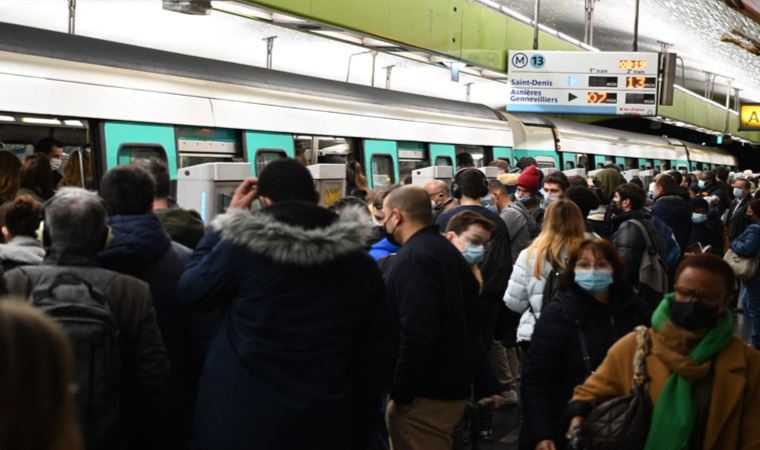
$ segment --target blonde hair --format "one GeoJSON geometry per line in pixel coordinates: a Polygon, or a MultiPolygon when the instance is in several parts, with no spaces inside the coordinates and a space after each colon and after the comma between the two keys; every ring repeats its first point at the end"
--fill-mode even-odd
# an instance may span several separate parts
{"type": "Polygon", "coordinates": [[[57,323],[21,299],[1,299],[0,304],[0,391],[4,404],[0,411],[0,448],[7,449],[13,448],[31,450],[82,450],[80,433],[76,421],[72,390],[73,363],[71,349],[65,332],[57,323]]]}
{"type": "Polygon", "coordinates": [[[92,179],[93,177],[90,153],[86,151],[76,150],[71,152],[63,168],[62,177],[58,185],[59,188],[64,187],[83,187],[82,182],[82,178],[81,167],[83,167],[85,172],[84,177],[84,188],[88,189],[92,188],[92,179]]]}
{"type": "Polygon", "coordinates": [[[542,278],[544,262],[549,262],[565,270],[567,265],[561,254],[571,254],[583,241],[585,237],[585,225],[582,214],[578,206],[567,200],[557,200],[549,205],[545,213],[541,233],[530,245],[527,250],[528,261],[531,256],[535,256],[534,278],[542,278]]]}

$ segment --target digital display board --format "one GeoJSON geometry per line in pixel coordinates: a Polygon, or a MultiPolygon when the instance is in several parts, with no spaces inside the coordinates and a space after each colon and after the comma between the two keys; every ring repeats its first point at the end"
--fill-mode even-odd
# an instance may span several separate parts
{"type": "Polygon", "coordinates": [[[626,88],[631,89],[656,89],[656,77],[628,76],[626,79],[626,88]]]}

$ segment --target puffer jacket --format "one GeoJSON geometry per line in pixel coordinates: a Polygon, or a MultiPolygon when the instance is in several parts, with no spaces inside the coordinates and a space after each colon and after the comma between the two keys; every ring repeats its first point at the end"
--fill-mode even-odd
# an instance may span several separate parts
{"type": "Polygon", "coordinates": [[[45,253],[38,240],[32,237],[26,236],[16,236],[10,240],[7,244],[0,244],[0,260],[2,264],[3,271],[7,272],[18,266],[25,265],[38,265],[42,263],[45,253]]]}
{"type": "Polygon", "coordinates": [[[689,203],[679,196],[674,194],[668,194],[658,197],[655,201],[651,209],[652,213],[663,221],[672,231],[681,249],[685,249],[689,242],[691,233],[691,212],[689,207],[689,203]]]}
{"type": "Polygon", "coordinates": [[[551,263],[544,261],[540,278],[534,277],[535,255],[528,255],[528,249],[524,249],[519,255],[513,269],[504,297],[504,301],[509,309],[522,315],[520,319],[517,334],[517,342],[530,341],[532,336],[536,321],[540,317],[543,301],[543,294],[547,279],[552,269],[551,263]]]}

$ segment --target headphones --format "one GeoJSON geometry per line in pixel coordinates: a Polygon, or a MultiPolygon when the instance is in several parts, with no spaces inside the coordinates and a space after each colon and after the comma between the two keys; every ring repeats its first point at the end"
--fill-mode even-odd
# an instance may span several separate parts
{"type": "Polygon", "coordinates": [[[465,168],[459,170],[455,175],[451,185],[451,193],[454,198],[459,199],[463,196],[462,189],[458,180],[463,173],[475,171],[480,177],[482,182],[484,192],[483,196],[487,195],[489,190],[489,184],[488,180],[486,176],[483,172],[476,168],[465,168]]]}

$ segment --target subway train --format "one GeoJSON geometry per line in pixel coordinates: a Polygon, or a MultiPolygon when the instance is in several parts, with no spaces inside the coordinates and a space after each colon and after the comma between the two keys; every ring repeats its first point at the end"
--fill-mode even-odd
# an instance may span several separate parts
{"type": "Polygon", "coordinates": [[[509,114],[476,104],[451,101],[166,52],[85,37],[9,24],[0,24],[0,143],[20,157],[32,152],[35,141],[50,135],[64,142],[66,154],[91,142],[93,171],[89,185],[97,186],[97,180],[109,168],[149,156],[165,160],[174,179],[181,168],[208,162],[249,162],[253,177],[273,159],[297,156],[312,163],[327,161],[360,161],[372,189],[409,181],[413,170],[430,165],[456,167],[456,154],[469,151],[480,166],[500,157],[513,163],[525,156],[534,157],[544,172],[582,168],[591,171],[611,162],[625,169],[659,169],[704,170],[722,165],[735,170],[737,160],[725,151],[654,136],[633,133],[539,116],[509,114]]]}

